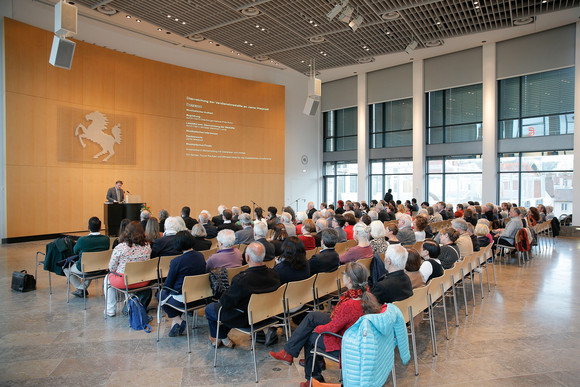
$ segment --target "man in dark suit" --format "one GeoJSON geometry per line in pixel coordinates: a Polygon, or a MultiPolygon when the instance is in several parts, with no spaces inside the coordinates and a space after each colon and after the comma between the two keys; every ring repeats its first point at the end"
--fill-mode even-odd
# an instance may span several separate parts
{"type": "Polygon", "coordinates": [[[310,268],[310,273],[311,275],[323,272],[332,272],[336,270],[340,264],[340,260],[339,255],[334,248],[338,240],[338,234],[336,230],[327,228],[321,231],[321,244],[322,250],[308,261],[310,268]]]}
{"type": "Polygon", "coordinates": [[[438,211],[441,215],[443,220],[448,220],[449,218],[449,217],[446,211],[446,206],[444,202],[440,202],[436,205],[438,205],[438,211]]]}
{"type": "Polygon", "coordinates": [[[407,299],[413,295],[413,290],[410,278],[404,271],[407,262],[408,252],[404,247],[399,244],[393,244],[388,247],[385,254],[385,267],[388,273],[379,279],[370,292],[376,297],[380,304],[390,303],[407,299]]]}
{"type": "Polygon", "coordinates": [[[248,268],[235,276],[232,280],[229,290],[221,296],[219,302],[215,302],[208,305],[205,309],[205,315],[208,322],[210,334],[209,338],[212,345],[218,345],[222,344],[227,347],[232,348],[236,345],[226,336],[232,327],[244,327],[248,326],[248,322],[247,307],[252,294],[268,293],[277,290],[281,285],[279,277],[276,271],[265,266],[263,262],[265,255],[265,250],[263,245],[257,242],[253,242],[247,247],[246,251],[248,259],[248,268]],[[217,318],[220,307],[221,309],[221,321],[223,325],[220,326],[219,335],[217,335],[217,318]]]}
{"type": "Polygon", "coordinates": [[[118,203],[123,202],[124,198],[124,192],[122,189],[123,181],[119,180],[115,182],[115,186],[108,189],[106,197],[106,201],[109,202],[114,203],[118,203]]]}
{"type": "Polygon", "coordinates": [[[184,206],[181,211],[181,216],[185,223],[187,229],[191,231],[194,225],[198,223],[197,220],[194,219],[190,217],[190,207],[186,206],[184,206]]]}
{"type": "MultiPolygon", "coordinates": [[[[254,236],[254,240],[260,243],[264,246],[265,252],[265,256],[264,261],[272,261],[275,257],[275,248],[273,244],[266,239],[267,231],[268,231],[267,227],[264,223],[260,222],[256,222],[253,228],[254,236]]],[[[244,254],[244,259],[246,259],[245,256],[245,251],[244,254]]]]}
{"type": "Polygon", "coordinates": [[[223,218],[222,224],[217,227],[218,232],[224,229],[229,229],[235,232],[238,231],[242,229],[242,227],[232,222],[232,217],[233,215],[231,211],[227,209],[225,209],[222,214],[223,218]]]}
{"type": "Polygon", "coordinates": [[[204,210],[203,210],[198,217],[200,224],[202,224],[206,230],[207,234],[207,239],[212,239],[216,237],[217,237],[218,232],[217,227],[209,223],[210,217],[208,211],[204,210]]]}
{"type": "Polygon", "coordinates": [[[235,240],[234,244],[248,244],[254,241],[253,230],[251,224],[251,219],[250,215],[246,214],[242,214],[240,217],[240,221],[242,225],[243,229],[235,232],[235,240]]]}
{"type": "Polygon", "coordinates": [[[175,236],[182,226],[180,226],[180,222],[179,217],[169,217],[165,222],[165,229],[164,236],[155,240],[152,244],[151,249],[151,258],[155,258],[161,256],[167,256],[180,255],[183,253],[175,249],[174,242],[175,236]]]}
{"type": "Polygon", "coordinates": [[[227,207],[223,204],[218,206],[218,215],[214,216],[211,220],[213,224],[217,227],[218,227],[224,223],[223,212],[223,211],[227,209],[227,207]]]}

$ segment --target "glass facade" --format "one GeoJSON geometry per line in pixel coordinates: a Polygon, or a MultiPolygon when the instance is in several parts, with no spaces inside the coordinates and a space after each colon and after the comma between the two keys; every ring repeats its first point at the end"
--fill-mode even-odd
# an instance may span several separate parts
{"type": "Polygon", "coordinates": [[[369,144],[370,148],[383,148],[403,146],[412,146],[413,109],[412,98],[369,105],[369,117],[370,139],[369,144]]]}
{"type": "Polygon", "coordinates": [[[323,112],[324,144],[324,151],[327,152],[338,151],[357,150],[357,108],[355,107],[323,112]]]}
{"type": "Polygon", "coordinates": [[[455,143],[459,142],[480,141],[482,138],[482,84],[473,85],[436,91],[427,93],[427,144],[455,143]]]}
{"type": "Polygon", "coordinates": [[[573,151],[553,151],[549,152],[513,153],[499,154],[499,172],[498,176],[499,186],[499,201],[514,203],[525,207],[536,206],[540,204],[553,206],[555,215],[570,214],[572,210],[573,189],[572,185],[573,169],[573,151]]]}
{"type": "Polygon", "coordinates": [[[338,200],[351,200],[356,201],[358,188],[357,183],[358,166],[356,162],[326,162],[324,165],[324,191],[323,196],[326,203],[331,204],[331,203],[336,204],[338,200]]]}
{"type": "Polygon", "coordinates": [[[498,81],[498,108],[499,124],[498,122],[499,139],[569,134],[574,133],[574,67],[506,79],[498,81]]]}
{"type": "Polygon", "coordinates": [[[382,200],[385,194],[388,188],[392,189],[392,193],[395,200],[400,199],[404,201],[411,198],[413,194],[413,166],[411,160],[372,160],[370,163],[370,177],[369,181],[370,187],[370,199],[382,200]]]}
{"type": "Polygon", "coordinates": [[[427,201],[431,203],[439,201],[443,201],[455,204],[460,203],[464,203],[470,200],[482,202],[482,160],[480,155],[473,155],[471,156],[456,156],[434,157],[427,158],[427,201]]]}

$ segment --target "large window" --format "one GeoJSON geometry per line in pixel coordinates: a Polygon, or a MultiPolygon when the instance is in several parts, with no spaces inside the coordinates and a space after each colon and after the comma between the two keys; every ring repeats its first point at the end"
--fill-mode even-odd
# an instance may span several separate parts
{"type": "Polygon", "coordinates": [[[572,186],[573,168],[573,151],[551,151],[549,152],[519,153],[505,153],[499,155],[499,202],[517,203],[525,207],[536,206],[540,204],[553,206],[555,216],[572,213],[572,204],[573,190],[572,186]]]}
{"type": "Polygon", "coordinates": [[[380,148],[404,146],[412,146],[412,140],[413,115],[412,108],[412,99],[406,99],[369,105],[370,148],[380,148]]]}
{"type": "Polygon", "coordinates": [[[499,81],[499,104],[498,109],[499,123],[498,127],[500,139],[509,138],[529,137],[553,135],[570,134],[574,132],[574,67],[558,70],[506,79],[499,81]]]}
{"type": "Polygon", "coordinates": [[[323,114],[324,136],[324,151],[328,152],[336,151],[357,150],[357,108],[355,107],[343,109],[325,112],[323,114]]]}
{"type": "Polygon", "coordinates": [[[356,201],[358,188],[357,183],[357,177],[358,169],[356,162],[326,162],[324,165],[324,200],[328,203],[335,203],[339,200],[349,200],[356,201]]]}
{"type": "Polygon", "coordinates": [[[427,93],[427,107],[428,112],[427,127],[427,144],[433,144],[478,141],[482,139],[482,84],[454,88],[427,93]]]}
{"type": "Polygon", "coordinates": [[[370,189],[371,195],[370,199],[382,200],[385,193],[390,187],[394,199],[403,201],[411,199],[413,194],[413,168],[412,161],[408,160],[374,160],[370,162],[370,189]]]}
{"type": "Polygon", "coordinates": [[[457,156],[435,157],[427,158],[427,200],[431,203],[439,201],[443,201],[455,204],[470,201],[482,201],[482,158],[478,155],[472,156],[457,156]]]}

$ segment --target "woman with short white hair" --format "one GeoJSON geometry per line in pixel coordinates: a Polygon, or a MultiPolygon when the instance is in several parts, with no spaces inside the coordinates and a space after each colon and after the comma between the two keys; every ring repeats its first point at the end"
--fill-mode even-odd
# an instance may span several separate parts
{"type": "Polygon", "coordinates": [[[389,245],[389,243],[384,236],[386,235],[385,230],[383,222],[376,220],[370,223],[372,240],[370,242],[374,254],[380,254],[385,252],[389,245]]]}
{"type": "Polygon", "coordinates": [[[372,258],[374,253],[369,240],[370,239],[371,227],[361,222],[358,223],[353,226],[353,239],[357,241],[358,245],[350,248],[347,252],[340,257],[341,264],[356,261],[360,259],[372,258]]]}

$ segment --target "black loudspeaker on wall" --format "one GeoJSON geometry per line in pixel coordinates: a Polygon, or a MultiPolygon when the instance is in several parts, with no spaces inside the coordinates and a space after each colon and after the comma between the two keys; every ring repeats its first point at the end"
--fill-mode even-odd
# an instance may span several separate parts
{"type": "Polygon", "coordinates": [[[52,48],[49,63],[54,66],[66,69],[70,69],[72,64],[76,43],[67,39],[54,36],[52,48]]]}

